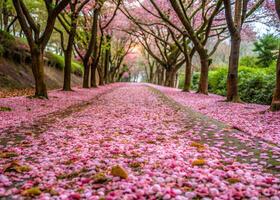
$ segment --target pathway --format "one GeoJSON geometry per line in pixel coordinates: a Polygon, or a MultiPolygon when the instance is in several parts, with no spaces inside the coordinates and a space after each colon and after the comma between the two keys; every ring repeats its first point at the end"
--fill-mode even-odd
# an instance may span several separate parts
{"type": "Polygon", "coordinates": [[[13,128],[5,129],[8,135],[18,134],[17,140],[6,138],[0,146],[0,198],[7,199],[23,199],[27,198],[50,199],[171,199],[195,199],[219,197],[221,199],[263,198],[279,200],[280,190],[277,167],[268,167],[252,160],[255,155],[251,153],[255,147],[258,152],[262,147],[249,146],[255,140],[248,140],[245,151],[239,151],[243,147],[238,138],[242,134],[235,130],[229,129],[224,125],[194,112],[171,99],[157,90],[147,86],[138,84],[122,84],[80,104],[40,117],[34,121],[13,128]]]}

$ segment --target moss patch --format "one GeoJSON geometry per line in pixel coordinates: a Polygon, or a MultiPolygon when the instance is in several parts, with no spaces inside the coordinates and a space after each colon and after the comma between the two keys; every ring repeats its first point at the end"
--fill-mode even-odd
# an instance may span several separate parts
{"type": "Polygon", "coordinates": [[[0,111],[6,112],[5,111],[7,112],[8,110],[8,112],[13,110],[9,107],[5,107],[1,106],[0,109],[0,111]]]}

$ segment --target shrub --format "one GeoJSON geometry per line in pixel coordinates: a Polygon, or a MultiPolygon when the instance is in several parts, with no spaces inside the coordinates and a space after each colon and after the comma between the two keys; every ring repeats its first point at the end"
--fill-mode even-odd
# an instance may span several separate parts
{"type": "Polygon", "coordinates": [[[198,88],[199,83],[200,73],[198,72],[194,72],[192,78],[192,85],[191,86],[193,90],[197,90],[198,88]]]}
{"type": "Polygon", "coordinates": [[[184,74],[183,73],[179,73],[179,88],[184,88],[185,78],[184,74]]]}
{"type": "MultiPolygon", "coordinates": [[[[52,52],[48,52],[47,51],[46,56],[52,64],[53,63],[54,63],[56,68],[60,70],[63,70],[65,65],[64,64],[64,57],[56,54],[50,53],[52,52]]],[[[83,74],[83,68],[81,64],[75,61],[72,61],[72,73],[73,73],[80,76],[83,74]]]]}
{"type": "Polygon", "coordinates": [[[83,66],[79,63],[75,61],[73,61],[72,64],[72,73],[73,73],[77,75],[82,76],[83,74],[83,66]]]}
{"type": "Polygon", "coordinates": [[[208,79],[209,81],[209,92],[210,92],[225,96],[226,95],[226,91],[227,73],[227,68],[223,67],[218,69],[211,71],[210,70],[208,79]]]}
{"type": "Polygon", "coordinates": [[[245,56],[241,58],[240,61],[240,66],[253,67],[251,68],[258,67],[257,62],[258,64],[258,58],[254,56],[245,56]]]}
{"type": "Polygon", "coordinates": [[[15,39],[13,36],[6,32],[2,30],[0,30],[0,45],[1,43],[0,52],[1,55],[0,56],[3,56],[5,49],[11,49],[15,48],[16,44],[15,39]]]}
{"type": "MultiPolygon", "coordinates": [[[[253,103],[266,104],[270,104],[272,99],[273,90],[275,86],[275,62],[268,68],[252,68],[243,66],[239,67],[239,81],[238,85],[239,89],[239,94],[241,99],[246,102],[253,103]]],[[[209,72],[209,92],[225,96],[226,94],[227,69],[228,67],[223,67],[216,69],[209,72]]],[[[193,73],[193,89],[196,90],[198,86],[199,77],[199,73],[193,73]]]]}
{"type": "Polygon", "coordinates": [[[4,55],[5,49],[1,43],[0,45],[0,57],[2,57],[4,55]]]}
{"type": "Polygon", "coordinates": [[[263,67],[267,67],[271,65],[277,58],[277,54],[278,50],[280,46],[280,38],[277,36],[273,34],[267,34],[263,36],[258,40],[258,41],[254,43],[255,48],[254,49],[255,53],[256,51],[258,55],[258,64],[263,67]]]}

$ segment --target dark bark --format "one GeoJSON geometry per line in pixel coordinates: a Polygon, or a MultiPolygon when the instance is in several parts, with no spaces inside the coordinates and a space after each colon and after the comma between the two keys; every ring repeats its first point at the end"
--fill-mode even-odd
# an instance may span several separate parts
{"type": "Polygon", "coordinates": [[[105,85],[104,77],[102,71],[103,70],[99,67],[97,67],[98,74],[99,80],[99,85],[102,85],[100,86],[105,85]]]}
{"type": "Polygon", "coordinates": [[[167,69],[166,72],[165,86],[170,87],[175,87],[176,71],[175,70],[171,68],[172,69],[167,69]]]}
{"type": "Polygon", "coordinates": [[[71,64],[72,58],[71,60],[72,55],[72,51],[67,51],[69,50],[65,51],[64,60],[65,67],[64,68],[64,75],[63,90],[66,91],[71,91],[71,64]]]}
{"type": "Polygon", "coordinates": [[[15,26],[15,22],[17,21],[17,16],[15,17],[14,18],[8,25],[6,29],[7,32],[10,32],[10,28],[15,26]]]}
{"type": "Polygon", "coordinates": [[[89,80],[90,76],[89,78],[90,72],[90,66],[88,60],[84,60],[83,62],[84,68],[83,83],[83,88],[89,88],[89,80]]]}
{"type": "Polygon", "coordinates": [[[92,34],[93,44],[93,53],[92,57],[93,61],[91,67],[91,79],[90,83],[91,87],[97,87],[96,78],[96,72],[98,64],[98,61],[99,63],[97,56],[98,58],[98,49],[97,40],[98,26],[98,22],[100,9],[98,9],[94,12],[93,25],[93,30],[92,34]]]}
{"type": "Polygon", "coordinates": [[[279,49],[278,62],[277,60],[276,73],[276,87],[274,93],[272,102],[271,106],[271,110],[274,111],[279,111],[280,109],[280,51],[279,49]]]}
{"type": "Polygon", "coordinates": [[[240,99],[238,93],[238,69],[239,61],[240,49],[240,45],[241,41],[239,36],[232,38],[231,43],[231,50],[229,60],[229,67],[227,81],[227,101],[238,102],[240,102],[240,99]]]}
{"type": "Polygon", "coordinates": [[[158,64],[157,68],[158,66],[157,75],[157,83],[158,85],[162,85],[162,81],[163,83],[162,79],[163,81],[162,74],[163,69],[161,69],[161,68],[158,64]]]}
{"type": "MultiPolygon", "coordinates": [[[[90,86],[89,77],[90,79],[90,71],[91,73],[95,73],[93,69],[89,69],[92,68],[94,60],[90,62],[90,58],[92,54],[93,53],[97,55],[97,37],[98,19],[100,11],[100,8],[98,8],[94,11],[93,20],[93,21],[91,29],[91,36],[85,56],[83,58],[84,71],[83,84],[83,88],[89,88],[90,86]]],[[[94,80],[91,80],[91,84],[93,81],[94,80]]],[[[95,56],[92,57],[95,59],[95,56]]]]}
{"type": "Polygon", "coordinates": [[[209,64],[210,64],[208,56],[205,54],[206,55],[201,55],[200,53],[199,57],[200,56],[201,69],[200,73],[200,77],[198,91],[196,92],[204,94],[206,94],[207,96],[208,92],[208,78],[209,64]]]}
{"type": "Polygon", "coordinates": [[[40,50],[40,48],[33,48],[35,49],[31,49],[31,56],[32,60],[31,67],[32,65],[32,70],[35,80],[35,97],[39,97],[48,98],[47,93],[47,89],[44,80],[44,66],[43,55],[43,51],[40,50]]]}
{"type": "Polygon", "coordinates": [[[95,62],[93,62],[91,66],[91,82],[90,80],[91,84],[91,87],[96,88],[97,86],[96,74],[97,68],[97,63],[95,62]]]}
{"type": "MultiPolygon", "coordinates": [[[[271,110],[274,111],[279,111],[280,109],[280,48],[279,50],[278,59],[276,69],[276,87],[274,93],[272,102],[271,106],[271,110]]],[[[280,0],[275,0],[275,6],[278,17],[280,20],[280,0]]]]}
{"type": "Polygon", "coordinates": [[[166,77],[166,70],[163,68],[162,68],[160,76],[160,85],[162,85],[163,87],[166,77]]]}
{"type": "Polygon", "coordinates": [[[171,72],[171,70],[170,69],[166,69],[166,71],[165,76],[166,74],[165,78],[166,77],[164,82],[164,86],[168,86],[166,87],[170,86],[171,72]]]}
{"type": "Polygon", "coordinates": [[[106,37],[106,42],[108,46],[107,47],[105,51],[104,66],[104,81],[106,84],[109,83],[109,63],[110,59],[111,47],[110,42],[111,44],[111,38],[108,34],[106,37]]]}
{"type": "Polygon", "coordinates": [[[189,55],[184,56],[186,57],[185,60],[186,60],[185,67],[185,78],[183,91],[186,92],[190,92],[191,88],[192,71],[192,66],[191,59],[189,55]]]}
{"type": "Polygon", "coordinates": [[[242,25],[245,20],[247,11],[247,5],[248,1],[236,1],[234,4],[234,11],[233,13],[232,8],[231,1],[227,0],[223,0],[225,9],[226,20],[228,29],[230,33],[231,39],[231,50],[229,60],[229,67],[227,79],[227,101],[237,102],[241,102],[238,93],[238,74],[239,56],[240,52],[241,34],[242,25]],[[234,12],[234,16],[233,18],[233,14],[234,12]]]}
{"type": "Polygon", "coordinates": [[[70,29],[68,41],[67,48],[65,52],[64,58],[65,64],[64,71],[64,75],[63,90],[66,91],[71,91],[71,76],[72,62],[72,58],[73,48],[76,32],[77,25],[76,24],[76,16],[73,15],[71,20],[72,22],[71,31],[70,29]]]}
{"type": "Polygon", "coordinates": [[[8,32],[8,25],[9,15],[7,5],[7,0],[4,0],[2,6],[3,6],[2,10],[3,22],[4,30],[8,32]]]}
{"type": "Polygon", "coordinates": [[[154,66],[152,64],[150,67],[149,81],[151,83],[155,82],[154,81],[154,71],[153,70],[154,66]]]}
{"type": "Polygon", "coordinates": [[[170,80],[169,87],[176,87],[176,77],[177,71],[172,71],[170,80]]]}
{"type": "Polygon", "coordinates": [[[89,0],[84,1],[78,5],[78,0],[70,2],[70,9],[71,13],[70,15],[69,13],[71,22],[68,22],[67,18],[64,17],[64,15],[60,15],[63,17],[58,17],[59,21],[67,33],[68,35],[68,40],[66,49],[64,49],[64,43],[63,32],[59,30],[55,29],[60,33],[61,37],[61,45],[64,52],[65,64],[64,73],[64,77],[63,90],[67,91],[71,91],[71,77],[72,61],[72,57],[74,46],[75,39],[77,28],[77,22],[79,13],[89,0]]]}
{"type": "Polygon", "coordinates": [[[185,78],[183,92],[190,92],[191,88],[192,74],[192,58],[195,53],[195,48],[194,48],[190,50],[188,48],[188,43],[187,45],[186,40],[184,40],[184,46],[183,51],[185,59],[185,78]]]}

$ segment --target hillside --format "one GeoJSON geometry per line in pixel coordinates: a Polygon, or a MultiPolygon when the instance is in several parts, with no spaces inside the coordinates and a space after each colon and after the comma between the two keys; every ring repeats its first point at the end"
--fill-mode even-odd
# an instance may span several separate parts
{"type": "MultiPolygon", "coordinates": [[[[0,58],[0,88],[7,89],[14,89],[29,88],[34,86],[34,81],[31,68],[30,65],[22,64],[15,63],[9,60],[2,58],[0,58]]],[[[52,89],[62,87],[63,81],[63,71],[54,67],[53,67],[46,65],[45,68],[45,72],[46,82],[48,89],[52,89]]],[[[81,84],[81,77],[74,74],[72,74],[72,83],[73,85],[77,85],[81,84]]]]}
{"type": "MultiPolygon", "coordinates": [[[[30,55],[26,46],[23,42],[3,32],[0,32],[0,97],[11,96],[15,96],[11,93],[17,93],[25,88],[24,94],[30,88],[34,88],[34,80],[30,63],[30,55]],[[12,94],[6,95],[7,92],[12,94]]],[[[48,89],[52,89],[61,88],[63,84],[63,70],[64,66],[63,57],[50,53],[46,53],[45,62],[45,78],[48,89]]],[[[72,85],[76,86],[82,84],[82,66],[77,63],[78,62],[73,62],[72,85]]]]}

